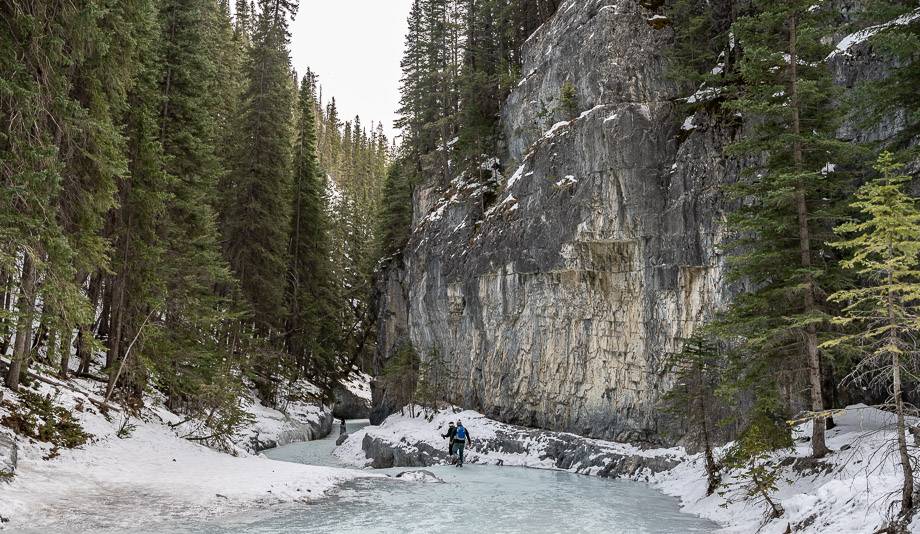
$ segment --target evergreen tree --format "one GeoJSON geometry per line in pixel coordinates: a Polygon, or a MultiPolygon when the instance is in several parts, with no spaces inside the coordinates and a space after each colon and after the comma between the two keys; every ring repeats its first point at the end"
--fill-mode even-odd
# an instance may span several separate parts
{"type": "Polygon", "coordinates": [[[329,262],[328,229],[324,192],[326,179],[320,169],[316,151],[315,98],[315,82],[309,72],[301,82],[298,110],[299,116],[294,154],[294,190],[292,216],[288,308],[287,345],[290,352],[296,359],[301,373],[320,383],[336,374],[336,338],[334,293],[329,262]]]}
{"type": "Polygon", "coordinates": [[[6,383],[15,390],[34,350],[32,333],[34,318],[43,318],[38,332],[68,331],[75,325],[92,321],[92,311],[81,289],[83,274],[106,265],[108,245],[100,235],[107,211],[112,207],[117,177],[124,173],[123,139],[116,125],[134,69],[133,61],[135,17],[146,9],[145,2],[94,2],[82,7],[64,2],[49,2],[36,6],[11,5],[1,8],[6,30],[0,43],[3,65],[3,97],[0,112],[5,128],[0,140],[5,205],[13,207],[0,218],[0,249],[0,271],[17,278],[20,289],[14,314],[6,319],[15,332],[12,362],[6,383]]]}
{"type": "Polygon", "coordinates": [[[860,212],[862,219],[838,225],[837,232],[845,239],[833,245],[852,254],[842,262],[844,268],[855,271],[864,283],[858,287],[835,292],[829,299],[845,305],[836,323],[846,326],[849,333],[827,342],[825,346],[844,344],[855,347],[865,356],[850,376],[871,382],[877,379],[890,380],[892,401],[897,417],[897,447],[903,478],[899,516],[909,519],[913,510],[914,486],[913,468],[907,446],[904,398],[904,368],[915,359],[917,337],[920,333],[920,315],[917,311],[920,303],[920,209],[915,198],[905,191],[911,177],[898,174],[903,165],[896,163],[892,155],[886,152],[879,156],[876,168],[881,177],[862,185],[852,206],[860,212]]]}
{"type": "Polygon", "coordinates": [[[775,417],[778,408],[763,401],[773,394],[767,392],[767,396],[760,396],[749,423],[739,438],[732,443],[723,460],[726,469],[735,471],[735,480],[731,486],[720,494],[725,497],[730,497],[729,493],[732,489],[741,491],[745,498],[762,501],[767,506],[769,518],[780,518],[785,512],[783,507],[774,497],[780,477],[779,468],[773,457],[774,451],[791,449],[792,443],[785,421],[775,417]]]}
{"type": "Polygon", "coordinates": [[[805,1],[754,1],[752,13],[739,18],[732,28],[744,50],[739,66],[743,82],[737,97],[725,106],[755,122],[754,131],[732,147],[729,153],[752,159],[747,178],[734,189],[738,197],[746,201],[730,220],[738,237],[732,244],[732,277],[746,280],[753,289],[737,298],[720,326],[725,334],[745,342],[752,368],[770,369],[772,365],[760,365],[759,360],[773,360],[772,369],[802,365],[807,369],[811,410],[815,416],[811,443],[815,457],[826,455],[824,408],[819,330],[827,327],[829,315],[821,296],[835,283],[833,265],[819,251],[829,236],[838,204],[846,189],[840,173],[832,172],[828,162],[843,164],[852,148],[834,138],[837,115],[833,105],[834,89],[828,72],[821,62],[830,50],[820,40],[825,33],[824,15],[805,1]]]}
{"type": "Polygon", "coordinates": [[[686,425],[686,439],[703,449],[708,482],[707,495],[712,494],[721,483],[721,474],[713,450],[716,444],[715,433],[715,426],[720,418],[717,409],[719,402],[717,395],[725,374],[723,360],[714,341],[701,334],[697,334],[684,341],[681,352],[676,354],[669,363],[670,371],[674,373],[675,385],[666,395],[664,400],[669,410],[683,420],[686,425]]]}
{"type": "Polygon", "coordinates": [[[378,217],[379,225],[377,234],[378,238],[377,256],[385,260],[398,254],[402,250],[409,238],[412,218],[412,189],[407,175],[403,170],[403,163],[399,161],[393,163],[389,169],[385,183],[380,213],[378,217]]]}
{"type": "Polygon", "coordinates": [[[262,0],[253,34],[253,42],[246,65],[247,83],[235,128],[237,135],[233,148],[231,166],[224,194],[221,217],[226,256],[234,273],[239,281],[245,306],[252,312],[250,318],[257,334],[276,343],[286,315],[285,308],[286,274],[288,266],[288,239],[290,224],[292,170],[291,169],[292,87],[290,60],[287,48],[289,42],[288,23],[296,10],[296,4],[288,0],[262,0]]]}

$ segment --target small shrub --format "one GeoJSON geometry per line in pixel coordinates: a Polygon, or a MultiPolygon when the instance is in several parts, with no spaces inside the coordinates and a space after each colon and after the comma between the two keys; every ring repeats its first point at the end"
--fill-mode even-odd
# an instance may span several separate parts
{"type": "Polygon", "coordinates": [[[567,119],[574,119],[578,112],[577,91],[574,85],[570,80],[565,81],[560,90],[560,109],[565,115],[567,119]]]}
{"type": "Polygon", "coordinates": [[[50,395],[43,396],[36,393],[24,392],[20,394],[21,402],[17,405],[8,401],[4,403],[11,413],[0,420],[0,424],[12,429],[16,433],[44,442],[54,445],[51,456],[56,456],[57,447],[72,448],[78,447],[86,443],[91,436],[84,432],[83,428],[68,410],[62,407],[55,405],[50,395]]]}

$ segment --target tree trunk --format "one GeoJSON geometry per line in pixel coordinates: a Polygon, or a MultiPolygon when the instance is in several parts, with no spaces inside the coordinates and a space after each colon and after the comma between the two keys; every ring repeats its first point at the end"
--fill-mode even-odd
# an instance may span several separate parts
{"type": "Polygon", "coordinates": [[[17,304],[18,319],[13,353],[11,359],[11,364],[6,379],[6,386],[14,391],[18,391],[23,364],[29,353],[32,331],[32,324],[35,299],[36,274],[35,267],[29,252],[25,252],[24,256],[22,276],[20,283],[20,292],[17,304]]]}
{"type": "Polygon", "coordinates": [[[771,509],[771,517],[775,519],[784,516],[784,510],[782,506],[771,498],[761,479],[755,475],[752,475],[752,480],[761,496],[770,507],[771,509]]]}
{"type": "Polygon", "coordinates": [[[714,493],[720,482],[719,470],[714,458],[712,447],[712,441],[710,435],[708,421],[708,413],[706,409],[704,400],[701,395],[699,400],[701,420],[701,428],[703,440],[708,485],[707,490],[707,496],[714,493]]]}
{"type": "MultiPolygon", "coordinates": [[[[797,14],[793,13],[789,19],[790,95],[792,116],[793,150],[794,171],[798,173],[802,172],[803,152],[801,140],[800,104],[797,86],[797,14]]],[[[818,413],[824,410],[821,375],[820,356],[818,348],[817,330],[814,324],[808,324],[804,329],[805,344],[812,411],[818,413]]],[[[800,255],[801,266],[808,272],[812,267],[811,254],[810,232],[808,219],[809,215],[804,184],[800,177],[797,181],[795,196],[798,220],[800,255]]],[[[817,459],[829,453],[825,440],[825,419],[820,415],[813,418],[812,447],[812,455],[817,459]]],[[[804,314],[810,315],[817,311],[813,274],[806,272],[805,277],[804,302],[804,314]]]]}
{"type": "MultiPolygon", "coordinates": [[[[12,285],[13,281],[13,277],[4,270],[0,269],[0,281],[3,285],[0,295],[0,312],[5,312],[9,310],[12,302],[13,292],[12,285]]],[[[7,319],[0,318],[0,355],[5,355],[8,349],[11,340],[10,325],[10,321],[7,319]]]]}
{"type": "Polygon", "coordinates": [[[60,356],[59,374],[60,378],[67,379],[69,373],[70,357],[70,353],[73,340],[73,331],[71,327],[62,332],[61,335],[60,356]]]}
{"type": "MultiPolygon", "coordinates": [[[[93,336],[92,328],[92,324],[80,324],[78,328],[76,354],[80,362],[78,373],[89,373],[92,360],[92,347],[91,340],[93,336]]],[[[103,276],[100,272],[90,277],[88,296],[91,308],[95,311],[97,305],[103,276]]],[[[82,280],[78,278],[79,285],[82,285],[82,280]]],[[[85,280],[85,275],[81,278],[85,280]]]]}
{"type": "MultiPolygon", "coordinates": [[[[907,448],[904,409],[901,388],[900,359],[898,350],[892,350],[891,358],[893,387],[893,395],[897,418],[897,439],[900,462],[903,474],[902,493],[900,512],[901,517],[906,518],[910,517],[913,507],[913,488],[914,484],[913,469],[907,448]]],[[[888,341],[889,346],[898,347],[897,322],[895,311],[895,297],[891,289],[894,285],[893,274],[890,270],[887,274],[889,289],[887,293],[888,323],[889,328],[888,341]]],[[[891,244],[889,244],[889,256],[893,253],[891,244]]]]}
{"type": "Polygon", "coordinates": [[[58,339],[58,335],[57,330],[50,328],[47,335],[46,349],[44,361],[47,364],[53,364],[57,349],[58,339]]]}

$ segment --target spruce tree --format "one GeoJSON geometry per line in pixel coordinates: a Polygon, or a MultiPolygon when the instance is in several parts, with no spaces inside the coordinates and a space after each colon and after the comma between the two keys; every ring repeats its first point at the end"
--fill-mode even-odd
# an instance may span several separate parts
{"type": "Polygon", "coordinates": [[[235,127],[236,137],[233,144],[227,185],[224,189],[221,214],[225,253],[233,272],[239,280],[245,307],[249,309],[251,323],[259,336],[277,342],[284,323],[286,280],[288,262],[292,172],[291,168],[292,88],[290,60],[287,48],[289,41],[288,24],[296,9],[296,4],[288,0],[261,0],[253,34],[253,41],[245,69],[247,82],[235,127]]]}
{"type": "Polygon", "coordinates": [[[841,197],[847,191],[841,176],[828,163],[843,165],[851,148],[834,138],[838,114],[833,105],[834,90],[829,74],[822,62],[830,50],[820,40],[825,33],[824,13],[810,9],[811,2],[762,0],[753,3],[752,13],[738,19],[733,28],[744,51],[739,66],[742,78],[738,96],[726,104],[727,109],[741,114],[754,123],[751,133],[730,148],[730,154],[748,159],[746,176],[734,191],[745,202],[730,219],[737,237],[731,245],[733,278],[747,281],[752,289],[736,298],[722,324],[723,333],[745,342],[752,370],[804,366],[809,386],[809,399],[814,419],[811,443],[814,457],[827,455],[819,332],[827,328],[829,316],[822,296],[834,282],[833,264],[819,251],[828,238],[841,197]],[[759,365],[764,360],[773,360],[773,365],[759,365]]]}
{"type": "Polygon", "coordinates": [[[332,285],[327,235],[329,230],[325,202],[325,178],[320,168],[316,151],[316,129],[314,112],[316,108],[314,80],[309,73],[302,79],[298,104],[299,119],[297,125],[294,152],[294,187],[290,243],[290,284],[288,299],[287,348],[296,359],[300,372],[320,383],[337,372],[335,357],[336,339],[334,291],[332,285]]]}
{"type": "Polygon", "coordinates": [[[666,408],[685,422],[687,431],[685,437],[694,445],[701,447],[703,451],[708,482],[707,495],[712,494],[721,483],[721,474],[713,450],[716,444],[715,427],[720,418],[717,406],[720,400],[717,396],[726,371],[724,361],[714,340],[702,334],[697,334],[684,341],[681,351],[673,356],[668,363],[670,372],[674,373],[675,385],[664,397],[666,408]]]}
{"type": "Polygon", "coordinates": [[[6,381],[15,390],[33,351],[32,329],[35,318],[43,317],[40,332],[59,331],[67,333],[74,325],[92,321],[92,310],[81,288],[85,274],[106,265],[108,246],[100,235],[106,213],[114,203],[115,182],[124,171],[123,139],[116,124],[133,71],[135,16],[146,9],[144,2],[111,3],[97,0],[84,7],[65,2],[47,2],[36,5],[11,5],[1,8],[6,30],[0,41],[4,98],[0,110],[5,130],[0,136],[0,157],[3,161],[3,189],[9,207],[0,218],[0,271],[18,274],[19,295],[15,314],[7,319],[15,331],[13,362],[6,381]]]}
{"type": "Polygon", "coordinates": [[[843,267],[857,273],[862,283],[859,287],[836,292],[829,298],[845,306],[834,322],[845,326],[848,333],[824,344],[829,347],[844,344],[855,348],[864,356],[850,376],[870,383],[882,376],[891,386],[891,396],[897,419],[897,447],[903,479],[900,506],[900,517],[909,518],[913,510],[914,486],[913,468],[907,446],[904,400],[903,396],[905,369],[916,360],[916,340],[920,332],[920,315],[917,310],[920,303],[920,209],[915,198],[906,191],[911,177],[899,174],[904,165],[896,163],[891,153],[885,152],[879,156],[876,168],[881,177],[863,185],[856,194],[856,199],[850,206],[859,211],[861,219],[838,225],[837,231],[844,239],[833,245],[851,254],[842,263],[843,267]]]}

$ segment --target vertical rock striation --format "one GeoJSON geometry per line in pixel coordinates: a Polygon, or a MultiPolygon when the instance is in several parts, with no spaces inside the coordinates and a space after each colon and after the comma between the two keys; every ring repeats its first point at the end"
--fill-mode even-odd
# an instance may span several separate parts
{"type": "MultiPolygon", "coordinates": [[[[506,422],[623,441],[659,441],[664,422],[655,404],[671,384],[664,363],[669,354],[679,350],[680,341],[730,297],[720,245],[723,239],[726,202],[721,186],[737,179],[740,170],[722,155],[736,133],[702,111],[683,118],[678,101],[688,95],[666,72],[666,56],[671,37],[670,26],[636,0],[570,0],[524,44],[524,76],[503,107],[502,118],[508,154],[484,165],[477,176],[466,173],[443,189],[432,183],[416,191],[414,231],[402,258],[382,275],[378,285],[380,334],[376,362],[378,374],[399,345],[410,342],[423,360],[443,362],[435,373],[443,398],[506,422]],[[560,91],[568,81],[575,88],[578,112],[561,103],[560,91]]],[[[374,423],[396,408],[379,382],[374,390],[374,423]]],[[[845,64],[833,63],[838,81],[858,79],[845,64]]]]}

